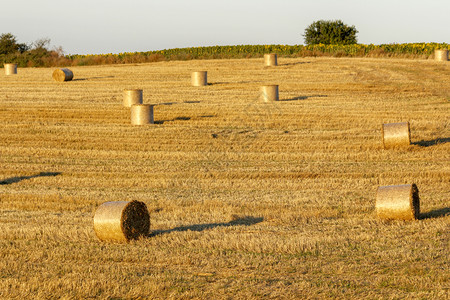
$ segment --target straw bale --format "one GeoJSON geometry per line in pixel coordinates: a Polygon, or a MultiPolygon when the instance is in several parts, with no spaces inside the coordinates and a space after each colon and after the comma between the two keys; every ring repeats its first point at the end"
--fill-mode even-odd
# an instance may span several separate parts
{"type": "Polygon", "coordinates": [[[6,75],[10,75],[17,74],[17,64],[9,63],[8,64],[4,64],[5,73],[6,75]]]}
{"type": "Polygon", "coordinates": [[[440,50],[435,50],[435,60],[438,61],[448,61],[448,50],[446,49],[438,49],[440,50]]]}
{"type": "Polygon", "coordinates": [[[267,66],[277,66],[277,54],[264,54],[264,65],[267,66]]]}
{"type": "Polygon", "coordinates": [[[131,106],[131,124],[134,125],[139,125],[154,124],[154,120],[153,109],[154,105],[146,104],[136,104],[131,106]]]}
{"type": "Polygon", "coordinates": [[[207,84],[207,71],[197,71],[191,73],[191,82],[192,86],[206,86],[207,84]]]}
{"type": "Polygon", "coordinates": [[[124,242],[144,236],[148,234],[150,227],[150,218],[148,210],[145,203],[137,201],[118,201],[114,202],[106,202],[100,205],[97,209],[94,216],[94,229],[97,236],[101,241],[124,242]]]}
{"type": "Polygon", "coordinates": [[[410,127],[409,122],[404,122],[400,123],[391,123],[382,125],[382,137],[383,145],[385,149],[406,146],[410,145],[410,127]]]}
{"type": "Polygon", "coordinates": [[[414,184],[406,184],[404,185],[382,186],[377,189],[376,198],[376,211],[378,218],[382,219],[409,220],[419,219],[420,207],[419,192],[417,186],[414,184]]]}
{"type": "Polygon", "coordinates": [[[123,105],[126,107],[130,107],[133,105],[138,104],[142,104],[143,102],[143,90],[141,89],[126,89],[124,90],[123,91],[123,105]]]}
{"type": "Polygon", "coordinates": [[[73,72],[70,70],[66,68],[60,68],[62,69],[57,69],[54,71],[52,76],[55,81],[63,82],[66,81],[71,81],[73,78],[73,72]]]}
{"type": "Polygon", "coordinates": [[[265,102],[274,101],[278,101],[279,99],[279,92],[278,85],[265,85],[267,86],[263,86],[260,88],[261,94],[261,99],[265,102]]]}

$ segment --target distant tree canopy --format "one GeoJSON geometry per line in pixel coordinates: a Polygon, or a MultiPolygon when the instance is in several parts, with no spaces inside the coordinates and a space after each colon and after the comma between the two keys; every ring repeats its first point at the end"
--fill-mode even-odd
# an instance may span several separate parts
{"type": "Polygon", "coordinates": [[[5,55],[17,53],[17,52],[22,53],[26,51],[30,48],[28,45],[22,43],[18,43],[15,36],[10,33],[7,33],[0,35],[0,55],[5,55]]]}
{"type": "Polygon", "coordinates": [[[323,44],[348,45],[357,43],[357,39],[356,35],[358,32],[355,26],[349,26],[345,24],[340,20],[332,21],[320,20],[313,23],[306,28],[304,33],[305,41],[306,45],[323,44]]]}
{"type": "Polygon", "coordinates": [[[61,47],[55,50],[49,50],[50,40],[46,38],[40,39],[30,44],[18,43],[16,37],[10,33],[5,33],[0,35],[0,67],[5,63],[15,63],[22,67],[39,67],[67,63],[63,55],[63,52],[61,47]]]}

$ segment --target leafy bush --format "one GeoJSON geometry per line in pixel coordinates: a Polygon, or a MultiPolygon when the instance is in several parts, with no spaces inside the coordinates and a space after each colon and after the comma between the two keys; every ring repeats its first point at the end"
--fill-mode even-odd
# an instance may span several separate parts
{"type": "Polygon", "coordinates": [[[0,35],[0,67],[3,67],[3,63],[16,63],[20,67],[40,67],[57,66],[70,64],[70,61],[64,57],[62,49],[50,50],[48,48],[50,43],[50,39],[40,39],[29,45],[17,42],[16,37],[10,33],[0,35]]]}
{"type": "Polygon", "coordinates": [[[13,62],[15,59],[15,57],[19,56],[30,48],[27,44],[18,43],[15,37],[15,36],[10,33],[6,33],[1,35],[0,36],[0,61],[3,63],[13,62]]]}
{"type": "Polygon", "coordinates": [[[322,44],[329,45],[345,45],[356,44],[357,40],[356,35],[358,32],[354,26],[349,26],[343,23],[341,20],[331,21],[320,20],[313,23],[306,28],[304,36],[305,38],[305,43],[308,45],[322,44]]]}
{"type": "Polygon", "coordinates": [[[0,35],[0,55],[4,55],[13,54],[17,52],[22,53],[28,50],[29,46],[25,44],[19,43],[17,43],[17,41],[15,37],[10,33],[8,33],[0,35]]]}

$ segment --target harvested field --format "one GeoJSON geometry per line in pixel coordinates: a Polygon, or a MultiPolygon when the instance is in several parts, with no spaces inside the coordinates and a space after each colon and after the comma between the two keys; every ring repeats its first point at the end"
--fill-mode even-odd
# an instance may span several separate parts
{"type": "Polygon", "coordinates": [[[20,69],[16,76],[0,75],[0,254],[0,298],[59,298],[118,297],[242,299],[265,298],[414,298],[443,299],[449,296],[450,184],[450,64],[428,60],[336,58],[279,58],[277,67],[264,68],[263,59],[177,61],[146,64],[73,67],[74,79],[69,82],[54,82],[51,69],[20,69]],[[94,211],[103,202],[141,200],[150,210],[151,226],[149,236],[126,244],[103,243],[98,240],[93,229],[94,211]],[[420,221],[383,221],[376,218],[375,197],[378,186],[416,184],[420,192],[420,221]],[[134,126],[130,125],[130,109],[123,107],[123,89],[143,89],[143,104],[154,104],[154,125],[134,126]],[[411,145],[404,148],[384,150],[380,132],[381,124],[410,121],[411,145]],[[260,100],[260,85],[278,84],[280,101],[264,102],[260,100]],[[209,86],[191,87],[190,76],[194,70],[207,70],[209,86]]]}

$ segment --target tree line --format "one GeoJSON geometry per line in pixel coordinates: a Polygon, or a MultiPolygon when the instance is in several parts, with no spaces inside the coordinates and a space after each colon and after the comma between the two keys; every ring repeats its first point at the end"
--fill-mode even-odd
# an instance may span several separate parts
{"type": "Polygon", "coordinates": [[[84,65],[118,64],[131,63],[143,63],[167,60],[210,59],[233,58],[243,58],[260,57],[264,54],[272,52],[283,56],[292,57],[322,56],[377,57],[394,57],[429,58],[436,49],[449,47],[447,43],[421,43],[374,45],[357,44],[357,36],[358,31],[355,26],[350,26],[339,20],[330,21],[322,20],[311,23],[304,31],[303,37],[306,45],[246,45],[179,48],[142,52],[92,55],[64,55],[62,48],[49,49],[50,39],[42,39],[30,44],[19,43],[13,34],[7,33],[0,35],[0,68],[5,63],[16,63],[20,67],[46,67],[84,65]]]}

